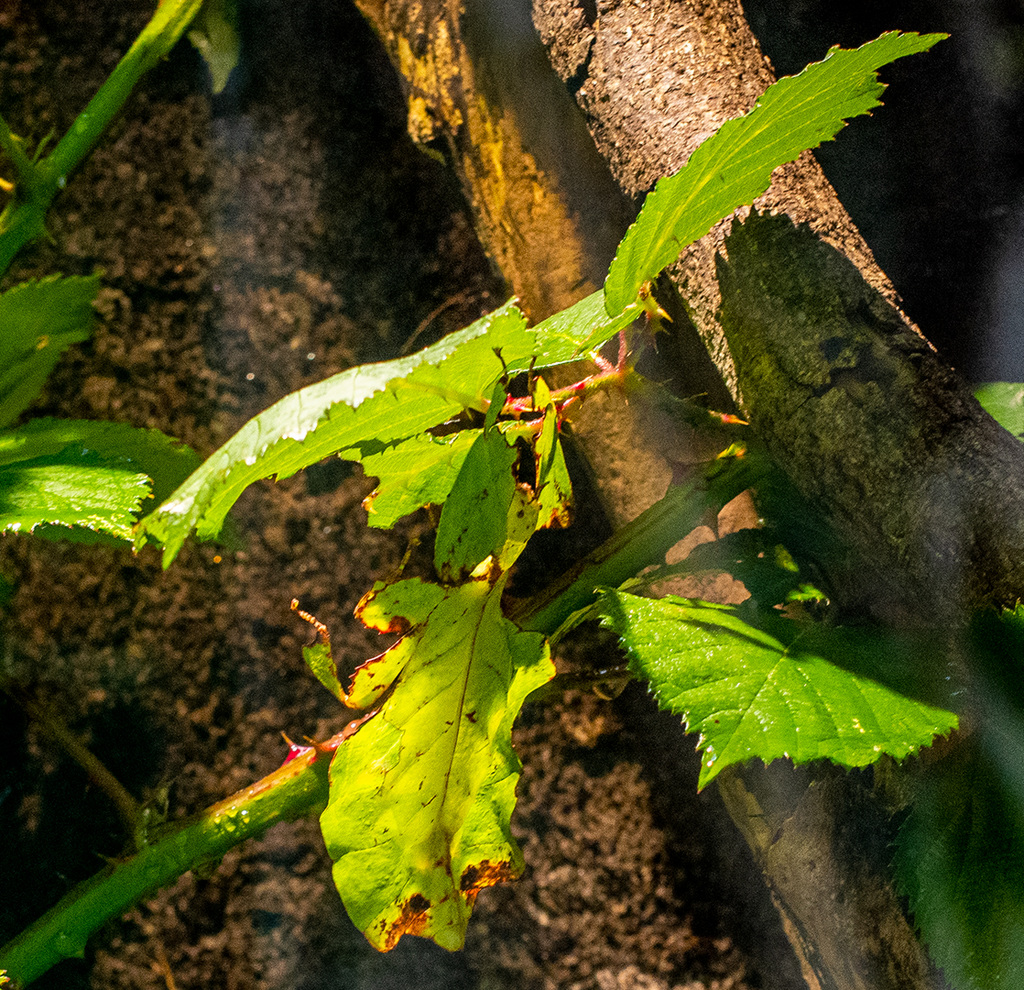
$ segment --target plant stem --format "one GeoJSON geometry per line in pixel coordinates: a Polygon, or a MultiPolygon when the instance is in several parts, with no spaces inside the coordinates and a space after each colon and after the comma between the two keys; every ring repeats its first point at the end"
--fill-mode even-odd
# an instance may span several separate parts
{"type": "Polygon", "coordinates": [[[53,198],[85,157],[121,108],[142,76],[168,54],[201,7],[203,0],[163,0],[151,19],[114,70],[50,155],[38,162],[31,163],[4,123],[0,121],[0,145],[11,159],[17,174],[14,197],[0,215],[0,276],[4,273],[19,250],[27,243],[45,235],[45,215],[53,198]]]}
{"type": "MultiPolygon", "coordinates": [[[[273,773],[183,824],[157,829],[155,838],[135,855],[110,866],[75,889],[45,915],[0,950],[0,970],[5,970],[23,987],[64,958],[82,954],[88,937],[110,918],[118,916],[137,901],[193,868],[215,861],[240,842],[259,835],[275,823],[314,814],[327,805],[329,758],[317,758],[337,748],[362,720],[356,720],[327,743],[306,749],[273,773]]],[[[541,594],[515,604],[510,617],[526,630],[552,634],[573,612],[592,602],[595,587],[617,585],[647,566],[663,561],[665,552],[696,525],[708,508],[719,508],[754,482],[764,467],[759,456],[736,452],[710,463],[693,481],[670,488],[668,494],[541,594]]]]}
{"type": "Polygon", "coordinates": [[[665,496],[537,595],[516,603],[509,611],[509,618],[525,630],[553,634],[574,612],[593,603],[595,588],[616,586],[646,567],[663,562],[668,550],[698,525],[707,509],[718,508],[755,483],[765,466],[761,456],[743,451],[713,461],[695,478],[685,483],[671,486],[665,496]]]}
{"type": "Polygon", "coordinates": [[[102,761],[81,742],[62,720],[43,704],[14,690],[8,685],[0,683],[0,687],[21,706],[30,717],[84,770],[91,780],[114,804],[129,836],[138,844],[138,834],[140,826],[140,809],[138,803],[102,761]]]}
{"type": "Polygon", "coordinates": [[[0,966],[18,986],[26,986],[64,958],[82,955],[88,937],[110,918],[117,916],[149,894],[196,867],[216,862],[231,848],[266,831],[271,825],[309,815],[327,804],[329,758],[319,758],[339,745],[347,733],[343,732],[324,745],[308,749],[266,777],[182,824],[161,828],[156,839],[126,860],[114,863],[80,885],[0,951],[0,966]]]}

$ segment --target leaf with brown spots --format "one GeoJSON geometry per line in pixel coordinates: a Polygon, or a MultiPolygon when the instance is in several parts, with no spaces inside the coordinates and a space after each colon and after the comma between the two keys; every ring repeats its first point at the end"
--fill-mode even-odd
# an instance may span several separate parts
{"type": "Polygon", "coordinates": [[[496,424],[496,411],[468,454],[439,525],[437,562],[443,585],[414,578],[391,584],[377,583],[356,610],[365,625],[383,632],[402,624],[407,631],[396,644],[355,671],[346,696],[348,704],[376,712],[335,754],[330,771],[330,798],[320,822],[337,885],[350,917],[377,949],[390,950],[404,934],[424,935],[447,949],[460,949],[478,890],[514,877],[522,870],[522,856],[508,829],[520,766],[511,744],[511,727],[527,695],[552,677],[554,669],[544,637],[519,630],[501,611],[501,598],[511,566],[540,520],[539,496],[514,478],[517,455],[496,424]]]}

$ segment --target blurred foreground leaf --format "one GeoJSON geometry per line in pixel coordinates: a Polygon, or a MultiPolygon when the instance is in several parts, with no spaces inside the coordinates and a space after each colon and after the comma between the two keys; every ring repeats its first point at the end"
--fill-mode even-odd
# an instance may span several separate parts
{"type": "Polygon", "coordinates": [[[99,277],[52,277],[20,283],[0,295],[0,427],[10,424],[35,398],[64,350],[71,345],[89,338],[94,317],[92,305],[100,286],[99,277]]]}

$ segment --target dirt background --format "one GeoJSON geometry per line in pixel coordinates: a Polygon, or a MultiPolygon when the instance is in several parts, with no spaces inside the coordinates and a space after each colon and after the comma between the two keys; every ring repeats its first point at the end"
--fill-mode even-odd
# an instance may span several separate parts
{"type": "MultiPolygon", "coordinates": [[[[24,253],[6,282],[51,273],[105,273],[95,336],[64,359],[33,413],[118,420],[163,429],[207,455],[252,416],[288,392],[357,363],[396,356],[414,336],[418,347],[465,324],[504,299],[503,287],[483,256],[451,173],[407,138],[401,91],[379,46],[350,5],[342,0],[248,0],[242,3],[244,62],[225,94],[211,98],[204,66],[186,44],[152,74],[51,211],[51,242],[24,253]]],[[[629,690],[613,703],[585,695],[524,712],[516,742],[525,766],[514,825],[529,867],[518,885],[481,894],[465,953],[451,955],[413,938],[383,957],[350,926],[334,890],[315,821],[283,825],[229,856],[211,877],[186,876],[95,936],[83,961],[64,962],[36,985],[41,987],[152,988],[503,988],[788,990],[801,985],[761,883],[713,793],[696,797],[697,760],[674,720],[656,713],[641,690],[629,690]]],[[[196,811],[274,769],[286,754],[279,733],[324,738],[346,718],[301,664],[309,629],[288,611],[293,596],[330,626],[339,660],[355,664],[379,649],[350,613],[373,579],[394,569],[421,523],[387,535],[367,529],[360,503],[372,486],[342,463],[330,461],[284,483],[251,488],[234,512],[238,549],[190,543],[166,573],[156,554],[7,537],[0,544],[0,573],[13,589],[0,626],[3,673],[48,702],[139,799],[166,800],[170,819],[196,811]]],[[[125,845],[123,829],[105,797],[12,701],[0,694],[0,941],[14,934],[125,845]]],[[[15,133],[36,138],[66,129],[146,21],[151,2],[0,0],[0,109],[15,133]]],[[[976,278],[959,296],[978,328],[985,287],[976,278]]],[[[1014,172],[987,179],[1011,215],[1014,172]]],[[[789,5],[787,16],[817,22],[813,3],[789,5]]],[[[996,244],[1004,247],[1016,228],[1006,220],[996,244]]],[[[883,256],[913,315],[913,299],[883,256]]]]}

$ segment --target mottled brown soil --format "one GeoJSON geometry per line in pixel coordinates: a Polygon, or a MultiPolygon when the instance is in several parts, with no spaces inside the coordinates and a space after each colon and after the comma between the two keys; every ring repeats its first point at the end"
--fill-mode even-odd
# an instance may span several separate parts
{"type": "MultiPolygon", "coordinates": [[[[373,36],[342,0],[243,2],[245,61],[227,93],[211,99],[203,66],[184,44],[149,79],[50,213],[51,241],[23,254],[7,282],[43,274],[104,272],[95,338],[66,356],[34,413],[118,420],[163,429],[208,455],[251,416],[290,391],[356,363],[395,356],[415,333],[420,345],[464,324],[502,300],[502,287],[480,251],[451,173],[410,145],[397,83],[373,36]]],[[[516,739],[525,767],[514,826],[529,865],[521,883],[481,895],[465,953],[451,955],[413,938],[385,957],[374,952],[348,922],[334,889],[315,820],[282,826],[229,856],[211,876],[186,876],[95,936],[83,961],[65,962],[37,984],[42,987],[151,988],[503,987],[784,990],[798,985],[789,951],[742,845],[713,795],[696,796],[693,744],[636,689],[611,702],[584,695],[525,711],[516,739]]],[[[300,651],[309,631],[288,609],[294,596],[330,626],[339,658],[351,664],[377,652],[373,637],[352,620],[352,607],[376,577],[395,568],[421,521],[393,534],[368,530],[360,503],[371,487],[359,474],[334,461],[277,485],[257,485],[234,512],[235,549],[190,543],[166,573],[156,554],[7,537],[0,544],[0,571],[15,589],[2,618],[3,672],[47,702],[137,797],[166,803],[171,819],[196,811],[274,769],[286,754],[280,734],[326,738],[345,718],[303,667],[300,651]]],[[[15,704],[0,694],[0,942],[12,935],[124,846],[124,831],[108,801],[15,704]]],[[[65,130],[145,21],[151,1],[8,0],[0,5],[0,105],[14,132],[33,138],[65,130]]]]}

